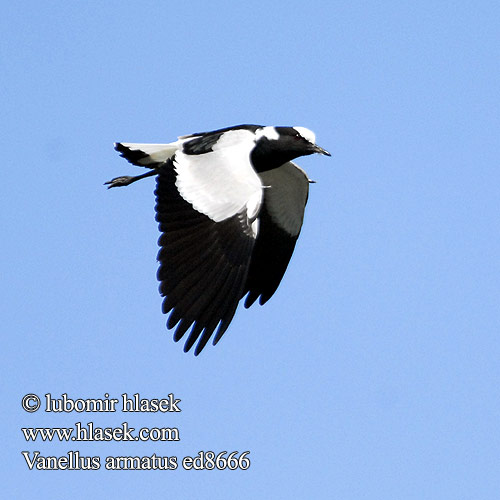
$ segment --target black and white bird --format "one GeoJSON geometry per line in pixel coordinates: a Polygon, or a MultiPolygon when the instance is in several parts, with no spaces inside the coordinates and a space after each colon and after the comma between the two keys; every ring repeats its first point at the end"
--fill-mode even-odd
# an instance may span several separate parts
{"type": "Polygon", "coordinates": [[[156,217],[160,231],[158,260],[160,264],[157,276],[160,283],[159,290],[163,299],[162,312],[168,315],[167,328],[176,328],[173,340],[178,341],[190,330],[184,348],[185,353],[197,342],[195,356],[200,353],[216,329],[213,344],[218,342],[230,324],[240,300],[246,295],[245,308],[250,307],[258,298],[261,305],[268,301],[278,287],[286,270],[301,229],[310,181],[305,172],[291,161],[298,157],[318,153],[330,156],[328,152],[315,144],[315,133],[303,127],[281,127],[250,125],[239,125],[218,130],[179,137],[177,141],[167,144],[115,143],[115,149],[132,164],[149,169],[143,175],[117,177],[106,183],[109,188],[128,185],[145,177],[156,176],[156,217]]]}

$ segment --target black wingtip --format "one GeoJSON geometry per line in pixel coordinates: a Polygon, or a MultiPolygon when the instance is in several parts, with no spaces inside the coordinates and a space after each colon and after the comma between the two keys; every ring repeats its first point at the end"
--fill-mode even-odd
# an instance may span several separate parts
{"type": "Polygon", "coordinates": [[[244,307],[247,309],[251,307],[255,302],[257,299],[259,295],[254,292],[250,291],[252,292],[249,292],[246,298],[244,303],[244,307]]]}

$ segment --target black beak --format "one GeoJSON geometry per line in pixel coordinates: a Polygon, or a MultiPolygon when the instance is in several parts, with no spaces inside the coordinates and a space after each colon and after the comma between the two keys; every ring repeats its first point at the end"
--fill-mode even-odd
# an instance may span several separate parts
{"type": "Polygon", "coordinates": [[[312,152],[328,156],[331,156],[331,154],[327,151],[319,146],[315,145],[313,145],[312,152]]]}

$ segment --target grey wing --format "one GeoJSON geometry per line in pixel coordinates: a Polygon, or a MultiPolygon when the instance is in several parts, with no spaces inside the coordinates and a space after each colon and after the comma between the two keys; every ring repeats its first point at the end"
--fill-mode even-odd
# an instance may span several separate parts
{"type": "Polygon", "coordinates": [[[263,204],[259,216],[259,229],[243,294],[248,294],[245,301],[245,308],[249,307],[260,297],[259,302],[262,306],[274,294],[282,279],[290,260],[301,229],[309,190],[309,180],[305,172],[292,162],[288,162],[279,168],[259,174],[262,182],[265,187],[263,204]]]}

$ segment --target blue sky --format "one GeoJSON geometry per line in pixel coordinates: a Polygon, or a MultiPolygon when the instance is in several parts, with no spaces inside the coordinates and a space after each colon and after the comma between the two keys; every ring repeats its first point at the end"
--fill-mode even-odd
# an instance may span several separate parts
{"type": "Polygon", "coordinates": [[[2,325],[2,465],[6,499],[160,498],[475,499],[497,499],[500,488],[500,311],[499,306],[500,110],[500,8],[497,2],[294,2],[27,2],[4,7],[0,22],[2,187],[0,220],[3,237],[1,309],[2,325]],[[278,292],[265,307],[239,311],[218,347],[209,347],[197,358],[183,352],[166,330],[155,274],[158,232],[154,218],[153,179],[109,192],[101,185],[112,177],[137,173],[112,150],[113,141],[168,142],[181,135],[241,123],[307,126],[316,132],[318,141],[333,157],[307,157],[298,161],[313,180],[304,227],[288,272],[278,292]],[[29,471],[21,450],[62,457],[72,449],[85,456],[126,456],[194,456],[200,451],[250,451],[251,467],[245,471],[105,471],[29,471]],[[87,398],[139,393],[144,398],[180,397],[181,413],[26,413],[20,401],[28,393],[87,398]],[[72,427],[78,421],[104,427],[178,427],[180,442],[26,443],[20,427],[72,427]]]}

